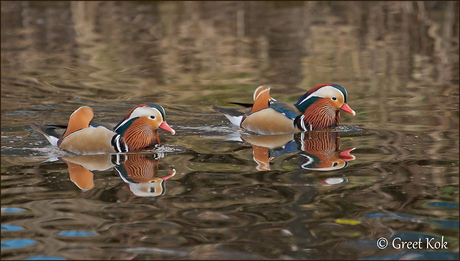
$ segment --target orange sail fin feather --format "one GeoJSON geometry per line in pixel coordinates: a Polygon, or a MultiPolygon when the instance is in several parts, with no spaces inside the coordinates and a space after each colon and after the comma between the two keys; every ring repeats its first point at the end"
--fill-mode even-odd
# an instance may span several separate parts
{"type": "Polygon", "coordinates": [[[260,86],[261,87],[257,88],[254,94],[254,103],[252,109],[251,108],[250,114],[267,108],[269,107],[269,103],[271,98],[270,95],[270,87],[260,86]]]}
{"type": "Polygon", "coordinates": [[[67,129],[63,136],[62,135],[61,140],[70,134],[81,129],[89,127],[89,124],[94,114],[92,108],[86,106],[82,106],[73,113],[70,117],[67,129]]]}

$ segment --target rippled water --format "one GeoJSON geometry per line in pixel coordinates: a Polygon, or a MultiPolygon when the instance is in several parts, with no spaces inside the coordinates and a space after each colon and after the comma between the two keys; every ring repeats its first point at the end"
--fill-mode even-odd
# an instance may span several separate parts
{"type": "Polygon", "coordinates": [[[148,3],[106,2],[6,2],[2,1],[2,75],[1,102],[2,190],[2,259],[397,259],[458,259],[459,118],[458,99],[458,2],[348,2],[170,2],[148,3]],[[348,89],[350,106],[357,112],[356,116],[342,115],[342,125],[332,131],[267,137],[248,134],[229,124],[226,118],[211,109],[211,104],[230,107],[230,102],[251,102],[254,89],[261,84],[271,86],[271,95],[277,99],[294,102],[309,89],[322,82],[334,82],[348,89]],[[70,114],[81,105],[94,108],[94,121],[118,123],[135,104],[159,103],[165,108],[167,121],[177,131],[176,136],[160,130],[162,146],[155,150],[119,155],[73,156],[50,146],[45,138],[31,129],[28,123],[66,123],[70,114]],[[398,241],[415,242],[424,241],[419,248],[398,250],[398,241]],[[381,251],[383,237],[391,244],[381,251]]]}

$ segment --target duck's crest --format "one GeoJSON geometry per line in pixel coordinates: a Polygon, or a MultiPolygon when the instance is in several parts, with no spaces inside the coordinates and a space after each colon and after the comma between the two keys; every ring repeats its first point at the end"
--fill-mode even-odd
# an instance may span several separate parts
{"type": "MultiPolygon", "coordinates": [[[[135,110],[140,107],[149,107],[157,109],[161,114],[163,118],[163,121],[165,121],[165,112],[163,107],[159,105],[151,103],[147,104],[140,104],[131,109],[129,113],[125,116],[121,122],[125,121],[131,118],[132,115],[135,110]]],[[[117,126],[113,128],[117,128],[117,126]]]]}
{"type": "Polygon", "coordinates": [[[142,107],[154,108],[158,110],[162,116],[164,122],[165,120],[166,122],[164,109],[162,106],[155,104],[151,103],[149,104],[140,104],[134,107],[113,129],[116,132],[121,135],[123,135],[123,134],[126,130],[136,118],[140,118],[138,116],[134,116],[133,114],[136,109],[142,107]]]}
{"type": "Polygon", "coordinates": [[[313,95],[312,97],[312,94],[319,90],[319,89],[323,87],[328,86],[338,89],[343,95],[345,104],[347,101],[347,91],[341,86],[336,84],[330,83],[326,83],[324,84],[320,84],[316,86],[304,94],[295,105],[299,110],[303,112],[312,104],[319,99],[320,99],[320,97],[313,95]]]}
{"type": "Polygon", "coordinates": [[[330,84],[319,84],[305,93],[298,101],[298,102],[294,104],[301,112],[305,111],[307,107],[315,101],[318,99],[309,100],[313,98],[314,97],[309,97],[311,94],[315,92],[319,89],[325,86],[332,85],[330,84]]]}
{"type": "MultiPolygon", "coordinates": [[[[125,116],[121,122],[122,122],[129,119],[134,111],[135,110],[140,107],[146,107],[149,105],[145,104],[140,104],[131,109],[129,113],[125,116]]],[[[115,126],[114,130],[116,128],[115,126]]]]}

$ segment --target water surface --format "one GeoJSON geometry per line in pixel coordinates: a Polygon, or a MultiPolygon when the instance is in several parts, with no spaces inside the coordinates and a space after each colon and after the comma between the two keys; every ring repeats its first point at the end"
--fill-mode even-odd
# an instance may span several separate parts
{"type": "Polygon", "coordinates": [[[109,2],[8,2],[2,1],[1,69],[2,259],[366,259],[371,258],[458,259],[459,118],[458,97],[458,2],[317,2],[170,2],[148,3],[109,2]],[[357,113],[356,117],[342,113],[342,126],[330,132],[309,133],[265,138],[244,133],[211,108],[211,104],[231,107],[230,102],[252,102],[252,92],[262,84],[271,86],[271,95],[277,99],[294,102],[310,88],[325,81],[340,84],[348,90],[349,104],[357,113]],[[160,130],[162,146],[158,149],[125,155],[75,157],[51,147],[45,138],[31,129],[28,122],[66,123],[70,114],[80,106],[91,106],[95,113],[94,121],[118,123],[136,104],[157,103],[165,108],[167,121],[177,131],[176,136],[160,130]],[[389,240],[448,242],[448,249],[433,249],[425,243],[420,249],[379,249],[377,243],[383,237],[389,240]]]}

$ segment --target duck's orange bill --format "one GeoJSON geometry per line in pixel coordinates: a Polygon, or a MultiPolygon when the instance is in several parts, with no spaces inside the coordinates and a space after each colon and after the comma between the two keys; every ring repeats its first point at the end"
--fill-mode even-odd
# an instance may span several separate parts
{"type": "Polygon", "coordinates": [[[350,161],[355,159],[355,156],[351,155],[350,152],[354,150],[357,147],[353,147],[353,148],[339,152],[339,157],[344,161],[350,161]]]}
{"type": "Polygon", "coordinates": [[[353,115],[354,116],[356,114],[355,111],[354,111],[350,108],[348,104],[344,103],[341,107],[340,109],[353,115]]]}
{"type": "Polygon", "coordinates": [[[171,132],[174,136],[175,133],[175,130],[170,127],[167,123],[168,122],[164,121],[160,124],[159,128],[160,128],[167,131],[171,132]]]}

